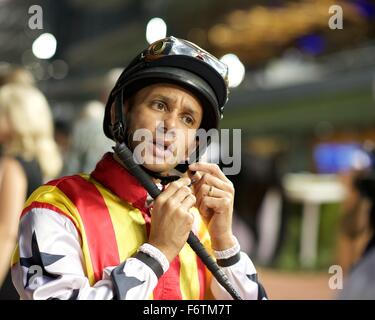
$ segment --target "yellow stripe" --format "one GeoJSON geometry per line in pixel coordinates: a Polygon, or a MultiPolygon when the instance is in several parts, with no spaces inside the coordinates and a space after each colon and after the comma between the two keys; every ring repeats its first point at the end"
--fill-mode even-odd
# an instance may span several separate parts
{"type": "MultiPolygon", "coordinates": [[[[195,253],[188,244],[185,244],[183,248],[179,253],[180,263],[180,287],[182,295],[182,300],[199,300],[200,296],[200,285],[199,281],[198,270],[197,257],[195,253]]],[[[201,219],[199,212],[195,207],[191,211],[195,217],[195,221],[198,221],[198,225],[202,224],[201,219]]]]}
{"type": "Polygon", "coordinates": [[[76,207],[68,197],[56,186],[45,185],[38,188],[30,197],[26,202],[25,207],[27,207],[35,201],[50,204],[58,208],[59,209],[72,219],[73,222],[80,232],[82,237],[82,247],[83,255],[85,263],[86,274],[88,278],[91,285],[95,284],[95,280],[94,273],[89,250],[88,244],[83,222],[76,207]]]}
{"type": "MultiPolygon", "coordinates": [[[[200,217],[198,227],[198,236],[203,245],[211,256],[213,255],[213,251],[211,247],[211,242],[208,230],[203,220],[200,217]]],[[[205,267],[205,280],[206,278],[205,284],[201,284],[199,285],[204,285],[205,289],[204,296],[204,300],[213,300],[215,299],[212,293],[210,288],[212,279],[212,275],[210,271],[205,267]]],[[[197,209],[197,213],[199,214],[199,212],[197,209]]]]}
{"type": "Polygon", "coordinates": [[[87,175],[80,175],[86,180],[94,184],[102,196],[109,211],[111,219],[114,229],[119,253],[120,261],[123,261],[133,255],[141,245],[147,241],[147,237],[146,224],[142,214],[139,209],[133,208],[129,203],[125,202],[105,188],[99,183],[87,175]]]}
{"type": "Polygon", "coordinates": [[[29,197],[25,204],[24,208],[26,208],[34,202],[39,202],[53,205],[65,213],[70,217],[77,228],[80,226],[79,219],[80,216],[78,214],[78,220],[72,211],[78,212],[75,206],[70,200],[58,187],[54,186],[45,185],[40,187],[35,191],[39,192],[34,192],[31,197],[29,197]],[[74,207],[73,211],[68,208],[70,207],[74,207]]]}
{"type": "Polygon", "coordinates": [[[205,267],[206,273],[206,284],[204,296],[204,300],[215,300],[215,298],[211,290],[211,287],[212,275],[208,269],[206,268],[205,267]]]}
{"type": "MultiPolygon", "coordinates": [[[[102,186],[102,185],[87,175],[80,175],[85,179],[94,184],[102,196],[109,211],[114,228],[119,252],[120,260],[123,261],[134,254],[141,244],[147,241],[147,235],[145,221],[141,212],[122,200],[102,186]]],[[[180,260],[180,286],[183,299],[196,300],[200,298],[200,287],[198,273],[198,268],[195,254],[189,245],[185,245],[179,254],[180,260]]],[[[194,210],[197,219],[201,220],[198,210],[194,210]]],[[[153,293],[151,293],[148,299],[153,300],[153,293]]]]}
{"type": "Polygon", "coordinates": [[[180,287],[182,295],[182,300],[198,300],[200,295],[200,287],[198,273],[197,257],[193,250],[192,250],[188,244],[185,244],[183,248],[179,253],[180,263],[180,287]]]}
{"type": "MultiPolygon", "coordinates": [[[[211,243],[209,234],[206,226],[202,219],[201,218],[201,222],[198,234],[201,241],[204,246],[210,255],[213,256],[213,251],[211,247],[211,243]]],[[[212,275],[210,271],[205,267],[205,272],[206,280],[205,287],[204,300],[213,300],[215,299],[211,291],[210,286],[211,288],[212,275]]]]}
{"type": "Polygon", "coordinates": [[[19,250],[19,245],[17,244],[13,252],[11,262],[11,267],[13,266],[17,263],[18,263],[20,257],[19,250]]]}

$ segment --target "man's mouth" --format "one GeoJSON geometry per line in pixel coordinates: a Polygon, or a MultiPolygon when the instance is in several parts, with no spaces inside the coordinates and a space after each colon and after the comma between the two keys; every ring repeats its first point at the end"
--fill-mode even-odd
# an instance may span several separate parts
{"type": "Polygon", "coordinates": [[[162,140],[164,141],[158,141],[154,140],[152,143],[152,153],[154,157],[163,158],[168,158],[173,155],[174,148],[173,143],[172,141],[162,140]]]}
{"type": "Polygon", "coordinates": [[[171,144],[172,146],[173,141],[165,140],[158,140],[154,139],[153,142],[153,144],[157,145],[164,148],[164,149],[168,149],[171,144]]]}

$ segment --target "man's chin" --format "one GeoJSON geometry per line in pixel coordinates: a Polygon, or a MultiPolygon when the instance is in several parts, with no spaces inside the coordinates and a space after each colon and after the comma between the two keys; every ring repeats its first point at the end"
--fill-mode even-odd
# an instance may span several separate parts
{"type": "Polygon", "coordinates": [[[176,167],[177,164],[170,164],[166,163],[160,164],[148,164],[144,163],[143,166],[149,170],[154,172],[157,173],[164,175],[165,174],[166,176],[168,172],[176,167]]]}

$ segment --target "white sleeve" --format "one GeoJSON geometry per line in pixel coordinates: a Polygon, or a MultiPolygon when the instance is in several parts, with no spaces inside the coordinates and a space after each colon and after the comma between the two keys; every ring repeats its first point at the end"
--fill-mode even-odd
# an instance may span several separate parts
{"type": "MultiPolygon", "coordinates": [[[[244,252],[240,252],[238,257],[238,261],[232,265],[227,267],[221,267],[224,272],[227,276],[230,282],[237,291],[243,300],[260,300],[267,299],[266,293],[263,287],[259,282],[257,276],[256,270],[252,262],[248,256],[244,252]]],[[[232,300],[232,298],[226,290],[219,284],[215,278],[213,278],[211,284],[211,290],[216,300],[232,300]]]]}
{"type": "Polygon", "coordinates": [[[41,209],[37,208],[30,211],[21,219],[19,233],[19,260],[12,268],[12,279],[21,299],[76,299],[83,300],[88,299],[92,300],[117,299],[148,299],[157,284],[158,278],[153,268],[136,257],[128,258],[118,266],[109,267],[104,269],[102,279],[91,286],[84,272],[83,257],[80,237],[74,225],[67,217],[48,209],[41,209]]]}

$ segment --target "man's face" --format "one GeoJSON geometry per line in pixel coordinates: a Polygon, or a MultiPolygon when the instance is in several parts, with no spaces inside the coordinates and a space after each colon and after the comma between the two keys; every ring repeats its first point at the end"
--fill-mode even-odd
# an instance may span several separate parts
{"type": "Polygon", "coordinates": [[[184,161],[195,148],[195,137],[197,129],[199,128],[202,120],[203,112],[202,107],[198,99],[191,93],[180,86],[169,84],[155,84],[144,88],[137,92],[131,101],[131,106],[128,100],[124,106],[128,121],[130,137],[129,142],[133,151],[138,159],[141,157],[142,164],[147,168],[155,172],[164,173],[175,167],[179,163],[184,161]]]}

